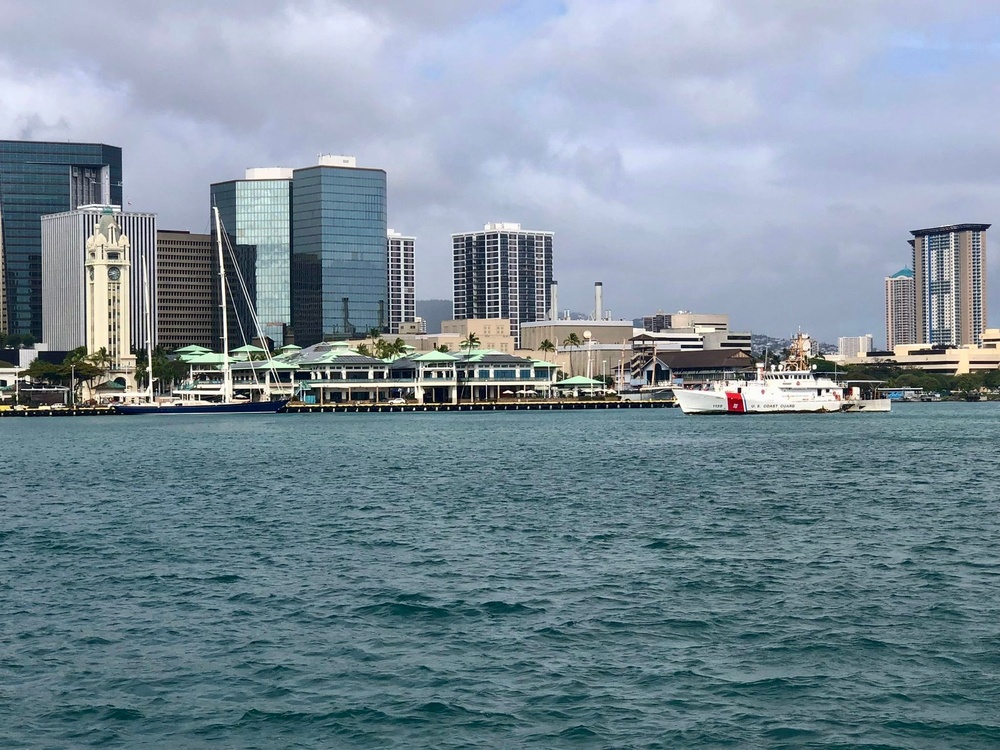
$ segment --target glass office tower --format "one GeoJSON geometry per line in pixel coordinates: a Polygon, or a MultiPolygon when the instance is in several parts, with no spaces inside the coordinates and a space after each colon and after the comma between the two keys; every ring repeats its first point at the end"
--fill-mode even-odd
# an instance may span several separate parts
{"type": "Polygon", "coordinates": [[[17,141],[0,141],[0,212],[3,216],[2,243],[4,254],[7,326],[10,333],[31,334],[41,341],[42,333],[41,215],[70,211],[85,204],[122,204],[122,153],[120,148],[101,144],[17,141]]]}
{"type": "Polygon", "coordinates": [[[388,330],[387,296],[388,280],[386,245],[387,232],[386,175],[385,170],[358,168],[353,157],[322,156],[318,166],[294,170],[292,184],[292,245],[291,294],[292,319],[297,344],[307,346],[325,339],[340,339],[365,336],[371,329],[388,330]]]}
{"type": "MultiPolygon", "coordinates": [[[[257,336],[248,299],[251,300],[263,333],[278,347],[286,344],[287,326],[291,323],[290,278],[291,246],[290,218],[291,214],[291,169],[277,168],[247,169],[245,179],[213,184],[211,188],[212,204],[218,207],[224,231],[228,237],[228,245],[224,244],[224,253],[227,263],[230,333],[230,344],[234,348],[253,341],[257,336]],[[238,277],[230,263],[229,246],[234,250],[236,263],[244,280],[248,295],[241,290],[238,277]]],[[[212,224],[213,243],[216,229],[212,224]]]]}

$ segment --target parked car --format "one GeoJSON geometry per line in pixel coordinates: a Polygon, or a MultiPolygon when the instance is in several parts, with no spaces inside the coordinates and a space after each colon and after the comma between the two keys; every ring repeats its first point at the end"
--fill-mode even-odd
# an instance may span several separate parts
{"type": "Polygon", "coordinates": [[[393,398],[389,400],[388,399],[387,404],[390,405],[404,405],[408,402],[403,398],[393,398]]]}

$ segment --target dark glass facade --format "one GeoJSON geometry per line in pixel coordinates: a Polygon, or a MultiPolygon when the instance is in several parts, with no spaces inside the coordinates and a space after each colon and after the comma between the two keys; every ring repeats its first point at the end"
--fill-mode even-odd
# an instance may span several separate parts
{"type": "MultiPolygon", "coordinates": [[[[229,243],[224,249],[227,267],[230,331],[230,345],[235,348],[257,337],[251,314],[256,313],[262,332],[277,346],[283,346],[291,316],[290,279],[291,255],[291,181],[286,179],[262,179],[258,180],[239,180],[213,184],[211,188],[212,203],[219,208],[220,218],[229,243]],[[230,261],[228,247],[233,247],[236,263],[247,287],[247,296],[242,290],[230,261]],[[253,301],[253,312],[248,299],[253,301]]],[[[213,221],[213,243],[215,229],[213,221]]]]}
{"type": "Polygon", "coordinates": [[[387,228],[386,193],[386,173],[382,170],[320,165],[294,171],[292,183],[292,224],[291,315],[297,344],[307,346],[322,340],[363,336],[373,328],[387,331],[388,321],[387,295],[388,279],[386,246],[387,228]]]}
{"type": "Polygon", "coordinates": [[[31,333],[41,341],[42,331],[41,216],[73,210],[80,205],[103,203],[122,205],[122,153],[120,148],[101,144],[16,141],[0,141],[0,213],[3,217],[2,227],[6,272],[6,295],[9,333],[31,333]]]}

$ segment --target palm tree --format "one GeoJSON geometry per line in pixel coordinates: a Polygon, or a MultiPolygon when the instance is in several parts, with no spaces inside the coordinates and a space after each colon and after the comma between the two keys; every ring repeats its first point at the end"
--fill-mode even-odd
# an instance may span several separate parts
{"type": "MultiPolygon", "coordinates": [[[[477,335],[473,332],[469,332],[465,338],[460,342],[460,346],[467,350],[466,368],[469,368],[472,351],[480,346],[481,342],[477,335]]],[[[475,397],[474,387],[471,382],[471,375],[470,377],[470,390],[471,402],[474,403],[475,397]]]]}
{"type": "Polygon", "coordinates": [[[573,360],[573,350],[581,347],[583,342],[575,332],[570,334],[563,342],[563,346],[570,350],[569,360],[570,368],[570,376],[572,377],[574,373],[573,360]]]}
{"type": "Polygon", "coordinates": [[[557,348],[555,344],[548,339],[544,339],[538,346],[538,350],[548,355],[555,352],[557,348]]]}

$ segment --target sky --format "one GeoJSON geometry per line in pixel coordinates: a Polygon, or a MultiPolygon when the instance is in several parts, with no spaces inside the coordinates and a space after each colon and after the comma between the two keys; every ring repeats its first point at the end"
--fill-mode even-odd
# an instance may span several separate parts
{"type": "MultiPolygon", "coordinates": [[[[160,0],[0,0],[0,139],[67,140],[106,143],[123,147],[125,194],[132,210],[156,212],[160,228],[208,231],[210,183],[241,178],[248,166],[312,166],[320,153],[356,155],[359,165],[387,170],[389,227],[416,237],[417,299],[451,298],[451,233],[480,229],[489,221],[519,222],[525,229],[553,231],[560,307],[593,311],[593,283],[603,281],[605,305],[617,319],[678,310],[729,314],[732,328],[784,337],[799,329],[826,341],[869,333],[884,342],[884,278],[910,263],[910,230],[945,224],[1000,221],[1000,150],[995,103],[1000,99],[1000,4],[959,0],[669,0],[160,0]]],[[[1000,283],[989,284],[989,323],[1000,326],[1000,283]]],[[[999,279],[1000,252],[988,242],[988,279],[999,279]]]]}

